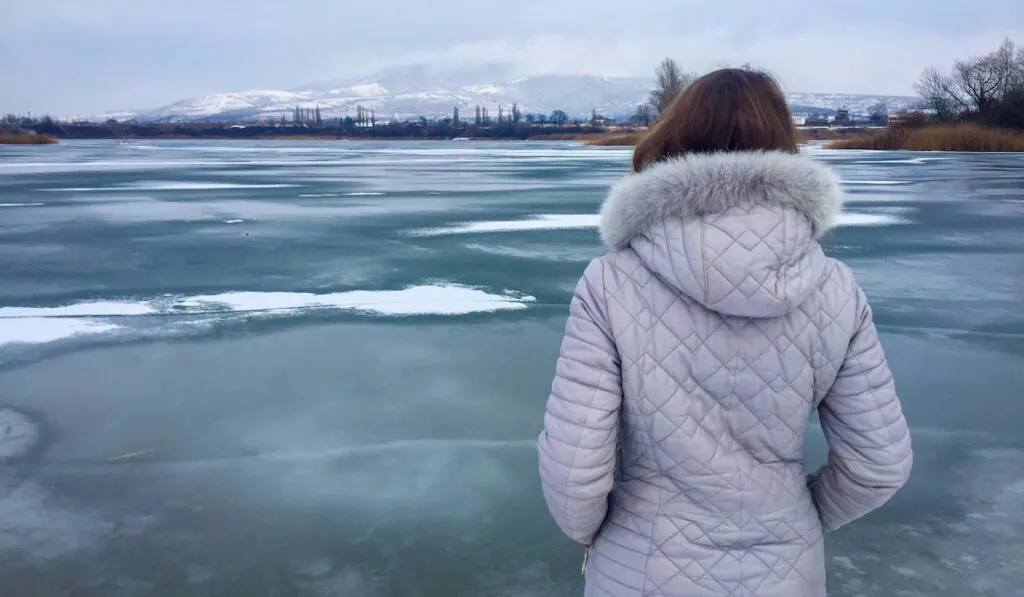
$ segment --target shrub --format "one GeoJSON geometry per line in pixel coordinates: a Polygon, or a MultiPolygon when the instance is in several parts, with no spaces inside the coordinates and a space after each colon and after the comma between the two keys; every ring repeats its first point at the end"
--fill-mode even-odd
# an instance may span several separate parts
{"type": "Polygon", "coordinates": [[[903,127],[893,127],[872,134],[834,141],[826,145],[826,149],[899,150],[924,151],[1004,152],[1024,152],[1024,134],[1009,130],[988,128],[973,124],[959,124],[957,125],[938,125],[919,128],[903,127]]]}
{"type": "Polygon", "coordinates": [[[59,142],[56,136],[49,135],[45,135],[25,133],[12,133],[0,131],[0,144],[24,144],[28,145],[51,144],[59,142]]]}

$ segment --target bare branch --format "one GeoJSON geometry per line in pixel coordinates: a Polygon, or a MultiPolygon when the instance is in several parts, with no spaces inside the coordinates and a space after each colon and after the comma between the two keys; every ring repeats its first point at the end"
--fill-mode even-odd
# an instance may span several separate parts
{"type": "Polygon", "coordinates": [[[657,68],[655,88],[651,91],[649,102],[653,110],[659,114],[663,113],[682,91],[694,80],[695,76],[690,73],[683,73],[678,64],[672,58],[665,58],[657,68]]]}

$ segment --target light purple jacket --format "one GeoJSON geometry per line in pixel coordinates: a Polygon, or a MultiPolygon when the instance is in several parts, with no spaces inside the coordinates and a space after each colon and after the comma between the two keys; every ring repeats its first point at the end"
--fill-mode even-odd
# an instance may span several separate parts
{"type": "Polygon", "coordinates": [[[838,179],[826,166],[801,155],[757,152],[696,155],[656,165],[615,185],[601,211],[601,235],[612,251],[590,263],[575,291],[539,444],[540,472],[544,496],[554,520],[571,539],[592,546],[586,568],[585,596],[677,596],[825,597],[824,534],[881,507],[906,481],[913,463],[910,436],[866,297],[846,265],[825,256],[816,239],[833,225],[843,205],[838,179]],[[809,477],[804,474],[803,447],[811,416],[816,409],[830,448],[827,464],[809,477]]]}

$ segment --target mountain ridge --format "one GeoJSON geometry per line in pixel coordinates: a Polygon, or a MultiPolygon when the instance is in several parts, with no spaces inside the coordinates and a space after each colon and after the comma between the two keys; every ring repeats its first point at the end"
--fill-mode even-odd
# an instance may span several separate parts
{"type": "MultiPolygon", "coordinates": [[[[284,90],[269,89],[210,94],[182,100],[154,109],[114,112],[98,115],[97,119],[136,120],[146,122],[218,121],[236,122],[289,118],[296,107],[311,108],[318,106],[325,120],[355,115],[359,106],[374,111],[379,120],[407,120],[421,117],[434,118],[450,116],[455,107],[459,108],[462,118],[472,117],[476,106],[486,107],[493,118],[501,105],[508,111],[515,102],[522,113],[548,114],[560,109],[572,117],[588,117],[595,111],[608,117],[627,118],[645,101],[654,80],[642,77],[618,77],[587,75],[539,74],[516,77],[511,69],[492,65],[471,69],[448,69],[420,65],[388,68],[366,77],[328,80],[284,90]]],[[[894,95],[789,92],[786,96],[794,112],[816,112],[833,113],[840,108],[848,108],[852,114],[868,114],[876,103],[885,102],[891,110],[902,110],[913,104],[917,98],[894,95]]]]}

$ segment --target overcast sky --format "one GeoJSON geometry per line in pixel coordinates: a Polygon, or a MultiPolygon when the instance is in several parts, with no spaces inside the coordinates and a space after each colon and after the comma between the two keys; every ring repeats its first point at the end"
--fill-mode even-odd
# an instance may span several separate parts
{"type": "Polygon", "coordinates": [[[954,59],[988,52],[1007,36],[1024,45],[1024,0],[946,1],[868,0],[840,3],[823,0],[515,0],[508,2],[443,0],[0,0],[0,112],[27,112],[72,116],[123,109],[148,108],[207,93],[253,89],[286,89],[321,80],[365,74],[387,65],[442,61],[453,66],[492,61],[510,62],[520,74],[569,73],[647,76],[662,57],[673,56],[688,70],[699,71],[746,62],[772,71],[789,91],[908,94],[921,69],[933,64],[945,67],[954,59]]]}

